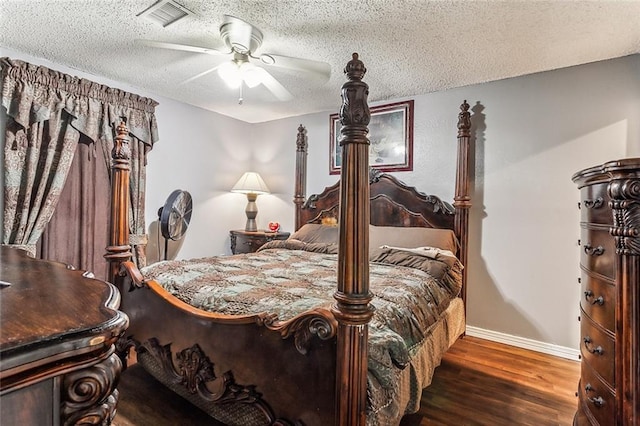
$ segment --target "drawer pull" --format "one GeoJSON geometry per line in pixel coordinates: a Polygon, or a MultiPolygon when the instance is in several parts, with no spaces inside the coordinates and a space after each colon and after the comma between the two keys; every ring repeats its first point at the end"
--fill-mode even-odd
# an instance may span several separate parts
{"type": "Polygon", "coordinates": [[[587,336],[583,338],[585,348],[591,353],[594,354],[603,355],[604,351],[602,347],[598,346],[594,348],[590,348],[590,346],[593,342],[589,336],[587,336]]]}
{"type": "Polygon", "coordinates": [[[588,255],[595,256],[599,256],[603,254],[605,249],[601,246],[595,247],[595,248],[588,244],[584,244],[584,252],[588,255]]]}
{"type": "MultiPolygon", "coordinates": [[[[604,304],[604,300],[602,296],[600,296],[589,302],[593,305],[597,305],[596,304],[601,306],[604,304]]],[[[594,296],[593,292],[590,290],[588,290],[584,292],[585,298],[587,301],[594,296]]]]}
{"type": "Polygon", "coordinates": [[[585,207],[589,209],[596,209],[602,207],[604,203],[603,197],[599,197],[594,200],[585,199],[583,202],[585,207]]]}
{"type": "MultiPolygon", "coordinates": [[[[587,396],[587,399],[597,407],[602,407],[605,403],[603,398],[599,396],[592,398],[587,396]]],[[[585,392],[590,392],[594,390],[593,387],[589,384],[588,383],[585,387],[585,392]]]]}

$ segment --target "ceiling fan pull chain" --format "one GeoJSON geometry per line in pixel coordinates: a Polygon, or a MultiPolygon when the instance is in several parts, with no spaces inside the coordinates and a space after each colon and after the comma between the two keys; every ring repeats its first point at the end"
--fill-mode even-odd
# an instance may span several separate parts
{"type": "Polygon", "coordinates": [[[243,88],[244,84],[245,83],[241,82],[239,88],[239,98],[238,102],[240,106],[241,105],[243,104],[243,88]]]}

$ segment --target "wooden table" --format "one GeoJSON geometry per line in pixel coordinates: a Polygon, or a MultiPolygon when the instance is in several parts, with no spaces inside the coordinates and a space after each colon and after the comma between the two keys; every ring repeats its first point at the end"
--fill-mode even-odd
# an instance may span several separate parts
{"type": "Polygon", "coordinates": [[[83,271],[71,270],[64,264],[34,259],[21,250],[0,246],[0,280],[12,284],[0,287],[0,418],[4,425],[109,424],[114,415],[118,396],[116,387],[122,367],[121,361],[115,353],[115,342],[128,326],[128,316],[117,310],[121,296],[112,284],[83,276],[83,271]]]}

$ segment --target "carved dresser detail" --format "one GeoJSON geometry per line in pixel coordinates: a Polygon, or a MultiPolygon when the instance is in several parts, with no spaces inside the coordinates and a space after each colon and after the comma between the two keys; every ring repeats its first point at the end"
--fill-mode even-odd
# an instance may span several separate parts
{"type": "Polygon", "coordinates": [[[114,416],[118,397],[116,388],[122,367],[120,359],[115,352],[114,343],[128,325],[128,316],[117,310],[121,297],[115,286],[100,280],[89,278],[87,274],[60,263],[34,259],[19,249],[0,247],[0,279],[5,283],[0,288],[0,420],[3,425],[39,426],[52,425],[109,425],[114,416]]]}
{"type": "Polygon", "coordinates": [[[577,394],[579,398],[578,409],[574,419],[574,425],[607,425],[636,426],[640,424],[640,158],[613,161],[577,172],[572,178],[580,189],[580,264],[581,274],[579,281],[582,287],[580,306],[581,338],[581,377],[577,394]]]}

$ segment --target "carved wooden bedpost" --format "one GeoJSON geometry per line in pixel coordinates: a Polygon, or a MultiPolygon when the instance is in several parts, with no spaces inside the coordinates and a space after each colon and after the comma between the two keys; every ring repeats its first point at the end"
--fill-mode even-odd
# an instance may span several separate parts
{"type": "Polygon", "coordinates": [[[103,256],[109,261],[109,271],[108,280],[123,290],[117,280],[121,263],[130,260],[132,256],[129,241],[129,194],[130,152],[128,134],[128,129],[123,121],[117,126],[117,133],[112,151],[111,180],[111,215],[109,235],[109,245],[106,249],[107,253],[103,256]]]}
{"type": "Polygon", "coordinates": [[[367,103],[368,85],[361,81],[366,71],[364,65],[358,58],[358,54],[354,53],[353,58],[344,69],[349,80],[341,86],[342,105],[340,110],[342,158],[340,189],[338,288],[334,296],[337,302],[332,309],[339,323],[338,329],[336,387],[336,425],[350,426],[364,425],[366,420],[366,405],[368,342],[368,323],[374,313],[370,303],[372,297],[369,292],[369,223],[370,219],[369,188],[369,141],[367,137],[370,114],[367,103]]]}
{"type": "Polygon", "coordinates": [[[470,199],[470,173],[469,169],[470,161],[470,131],[471,123],[469,109],[469,105],[466,100],[460,106],[461,111],[458,117],[458,148],[456,186],[454,201],[455,212],[454,231],[460,242],[460,249],[459,258],[461,262],[465,267],[462,278],[463,283],[461,293],[462,298],[466,309],[466,294],[468,247],[469,217],[469,210],[472,205],[470,199]]]}
{"type": "Polygon", "coordinates": [[[301,124],[298,128],[296,143],[296,148],[295,187],[294,197],[293,201],[295,205],[295,230],[298,230],[302,226],[302,222],[300,213],[306,197],[306,189],[307,149],[308,145],[305,127],[301,124]]]}

